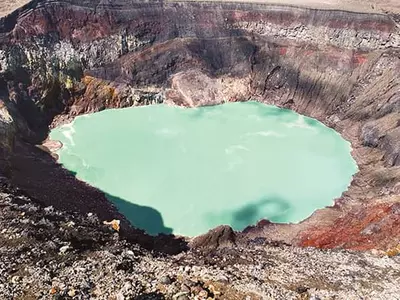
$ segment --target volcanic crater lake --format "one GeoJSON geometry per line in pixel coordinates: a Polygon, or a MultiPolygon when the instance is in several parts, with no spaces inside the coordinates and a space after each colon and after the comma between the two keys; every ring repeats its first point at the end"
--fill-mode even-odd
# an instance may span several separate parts
{"type": "Polygon", "coordinates": [[[80,179],[102,190],[132,224],[154,235],[160,233],[171,233],[190,236],[199,235],[221,224],[227,224],[239,231],[263,218],[276,222],[299,222],[313,213],[316,209],[333,204],[333,200],[346,190],[358,166],[350,155],[351,147],[339,134],[316,120],[298,114],[289,110],[254,102],[243,102],[196,108],[185,108],[159,105],[107,110],[97,113],[78,117],[71,123],[52,130],[49,138],[63,142],[63,146],[58,152],[60,162],[80,179]]]}

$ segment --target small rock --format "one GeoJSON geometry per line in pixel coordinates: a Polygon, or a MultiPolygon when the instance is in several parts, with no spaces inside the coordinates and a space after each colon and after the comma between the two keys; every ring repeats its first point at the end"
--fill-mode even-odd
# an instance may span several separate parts
{"type": "Polygon", "coordinates": [[[124,300],[125,298],[121,292],[119,292],[118,294],[117,292],[116,299],[117,300],[124,300]]]}
{"type": "Polygon", "coordinates": [[[202,269],[198,266],[193,266],[192,269],[193,272],[198,272],[202,269]]]}
{"type": "Polygon", "coordinates": [[[63,246],[59,249],[59,253],[61,254],[65,254],[68,250],[70,247],[71,246],[63,246]]]}
{"type": "Polygon", "coordinates": [[[195,286],[191,288],[191,292],[194,294],[198,294],[203,290],[201,286],[195,286]]]}
{"type": "Polygon", "coordinates": [[[173,297],[173,299],[180,300],[189,300],[189,297],[186,295],[189,293],[185,292],[180,292],[176,294],[173,297]]]}
{"type": "Polygon", "coordinates": [[[92,213],[88,213],[87,216],[89,222],[95,224],[97,224],[99,221],[98,217],[96,217],[98,216],[92,213]]]}
{"type": "Polygon", "coordinates": [[[189,287],[197,286],[196,285],[197,283],[191,280],[186,280],[182,283],[185,285],[189,287]]]}
{"type": "Polygon", "coordinates": [[[300,294],[306,293],[308,290],[308,288],[303,286],[300,286],[296,288],[296,292],[300,294]]]}
{"type": "Polygon", "coordinates": [[[45,245],[50,249],[55,250],[57,249],[57,245],[52,241],[47,241],[45,245]]]}
{"type": "Polygon", "coordinates": [[[13,276],[11,280],[11,281],[13,284],[17,284],[21,279],[21,277],[19,276],[13,276]]]}
{"type": "Polygon", "coordinates": [[[76,222],[70,221],[65,225],[68,227],[74,227],[75,223],[76,222]]]}
{"type": "Polygon", "coordinates": [[[126,293],[127,292],[131,290],[132,288],[132,286],[131,282],[127,281],[128,282],[125,282],[123,289],[126,293]]]}
{"type": "Polygon", "coordinates": [[[182,284],[181,288],[182,292],[187,293],[191,292],[190,291],[190,287],[188,285],[184,284],[182,284]]]}
{"type": "Polygon", "coordinates": [[[72,289],[68,291],[68,295],[71,297],[74,297],[76,295],[76,291],[73,289],[72,289]]]}
{"type": "Polygon", "coordinates": [[[104,221],[103,223],[104,225],[108,225],[112,227],[111,228],[118,232],[119,232],[120,228],[120,220],[115,220],[115,219],[111,221],[104,221]]]}
{"type": "Polygon", "coordinates": [[[229,282],[228,276],[227,278],[226,276],[221,274],[221,275],[218,276],[217,280],[220,282],[227,282],[225,283],[229,282]]]}
{"type": "Polygon", "coordinates": [[[208,292],[205,290],[201,290],[198,295],[201,299],[202,298],[206,299],[208,296],[208,292]]]}
{"type": "Polygon", "coordinates": [[[53,206],[49,206],[49,207],[44,208],[44,211],[47,213],[52,213],[54,210],[53,206]]]}
{"type": "Polygon", "coordinates": [[[96,288],[96,289],[92,291],[92,295],[95,297],[100,297],[102,295],[102,291],[98,288],[96,288]]]}
{"type": "Polygon", "coordinates": [[[24,224],[28,224],[30,221],[30,219],[25,218],[21,220],[20,219],[20,223],[24,224]]]}
{"type": "Polygon", "coordinates": [[[217,295],[222,294],[220,292],[216,290],[216,289],[211,283],[208,287],[208,289],[215,295],[217,295]]]}
{"type": "Polygon", "coordinates": [[[171,278],[167,275],[162,277],[161,276],[160,283],[166,285],[170,285],[172,282],[171,278]]]}

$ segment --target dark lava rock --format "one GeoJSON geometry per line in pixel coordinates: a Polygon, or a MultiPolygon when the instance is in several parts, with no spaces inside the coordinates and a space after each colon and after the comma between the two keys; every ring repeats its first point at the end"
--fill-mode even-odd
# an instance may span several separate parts
{"type": "Polygon", "coordinates": [[[190,245],[193,249],[214,249],[232,246],[236,245],[236,236],[232,228],[226,225],[223,225],[211,230],[207,233],[203,235],[197,237],[193,239],[190,245]]]}
{"type": "Polygon", "coordinates": [[[300,286],[296,288],[296,292],[300,294],[306,293],[308,290],[308,288],[303,286],[300,286]]]}

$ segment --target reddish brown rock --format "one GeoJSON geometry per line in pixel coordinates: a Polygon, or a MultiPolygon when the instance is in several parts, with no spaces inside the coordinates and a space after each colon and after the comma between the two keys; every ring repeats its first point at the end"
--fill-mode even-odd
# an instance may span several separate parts
{"type": "Polygon", "coordinates": [[[366,206],[356,207],[352,209],[341,217],[335,220],[328,226],[319,226],[314,228],[310,228],[304,232],[301,231],[299,245],[304,246],[309,246],[321,248],[344,248],[356,250],[366,250],[377,249],[385,250],[397,246],[400,233],[400,198],[398,196],[389,198],[386,202],[366,206]]]}

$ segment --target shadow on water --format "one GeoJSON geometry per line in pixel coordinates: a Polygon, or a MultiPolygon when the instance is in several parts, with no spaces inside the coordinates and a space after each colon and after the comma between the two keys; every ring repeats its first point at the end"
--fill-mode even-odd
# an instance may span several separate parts
{"type": "Polygon", "coordinates": [[[304,117],[304,119],[305,123],[311,126],[317,126],[321,123],[317,120],[312,118],[307,117],[304,117]]]}
{"type": "Polygon", "coordinates": [[[115,196],[105,193],[106,197],[113,203],[115,204],[118,209],[128,220],[132,225],[138,228],[145,230],[148,234],[152,235],[156,235],[160,233],[167,234],[172,234],[173,229],[165,226],[163,220],[161,213],[154,209],[150,207],[145,206],[141,206],[127,201],[115,196]]]}
{"type": "Polygon", "coordinates": [[[211,105],[207,106],[197,107],[191,110],[192,114],[191,116],[196,119],[200,119],[208,116],[211,114],[219,113],[219,112],[221,109],[220,105],[211,105]]]}
{"type": "MultiPolygon", "coordinates": [[[[85,218],[90,212],[98,216],[100,223],[114,219],[121,219],[121,225],[120,236],[130,243],[137,244],[148,250],[154,251],[157,254],[177,254],[188,249],[187,242],[184,238],[177,237],[172,235],[162,234],[155,236],[151,236],[129,225],[127,218],[122,218],[122,214],[112,207],[102,191],[76,178],[76,173],[66,169],[53,158],[49,153],[44,151],[33,145],[17,140],[13,154],[8,165],[0,157],[0,173],[4,174],[5,169],[9,168],[9,175],[7,175],[12,185],[19,188],[35,202],[44,207],[51,206],[58,210],[68,212],[77,213],[85,218]]],[[[162,226],[162,220],[159,214],[153,210],[153,221],[166,232],[170,231],[164,226],[162,226]]],[[[140,208],[132,204],[126,206],[129,211],[140,208]]],[[[95,229],[99,234],[103,234],[101,228],[95,229]]],[[[99,244],[97,242],[92,246],[94,247],[99,244]]]]}
{"type": "Polygon", "coordinates": [[[259,116],[263,117],[274,118],[280,120],[291,119],[297,117],[297,113],[296,115],[292,110],[285,108],[274,106],[269,105],[268,109],[265,109],[264,104],[257,102],[258,108],[259,108],[257,112],[258,112],[259,116]]]}
{"type": "Polygon", "coordinates": [[[290,209],[291,207],[289,202],[281,197],[277,196],[271,196],[267,197],[263,197],[256,201],[247,204],[237,210],[230,212],[231,224],[232,227],[237,230],[241,230],[245,228],[250,225],[254,225],[255,224],[262,219],[267,219],[274,222],[288,222],[290,215],[290,209]]]}
{"type": "MultiPolygon", "coordinates": [[[[138,205],[120,198],[120,197],[109,194],[103,191],[101,191],[109,201],[113,203],[121,214],[123,214],[130,223],[135,227],[144,230],[148,234],[155,236],[159,234],[164,234],[168,235],[173,233],[173,229],[165,226],[163,220],[161,213],[155,209],[150,207],[138,205]]],[[[69,170],[68,172],[73,176],[77,178],[77,172],[69,170]]]]}

